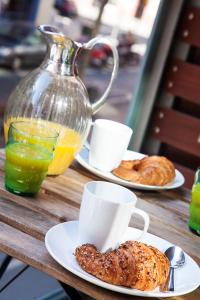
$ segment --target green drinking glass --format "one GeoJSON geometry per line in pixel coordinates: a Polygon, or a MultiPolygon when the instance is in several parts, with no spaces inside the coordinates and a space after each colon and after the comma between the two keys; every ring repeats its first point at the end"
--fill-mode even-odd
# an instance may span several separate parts
{"type": "Polygon", "coordinates": [[[195,175],[195,180],[192,189],[192,194],[189,212],[190,212],[189,220],[188,224],[190,229],[198,235],[200,236],[200,167],[199,167],[196,172],[195,175]]]}
{"type": "Polygon", "coordinates": [[[47,173],[49,165],[53,158],[53,153],[57,139],[59,134],[53,129],[48,129],[40,124],[40,122],[34,121],[18,121],[11,123],[8,133],[8,141],[6,145],[5,176],[5,186],[7,190],[18,195],[33,196],[38,192],[43,181],[47,173]]]}

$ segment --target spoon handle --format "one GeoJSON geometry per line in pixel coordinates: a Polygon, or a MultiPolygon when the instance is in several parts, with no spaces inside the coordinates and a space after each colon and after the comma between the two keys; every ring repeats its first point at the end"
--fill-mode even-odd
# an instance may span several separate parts
{"type": "Polygon", "coordinates": [[[170,267],[169,281],[168,290],[170,291],[174,291],[174,268],[172,267],[170,267]]]}

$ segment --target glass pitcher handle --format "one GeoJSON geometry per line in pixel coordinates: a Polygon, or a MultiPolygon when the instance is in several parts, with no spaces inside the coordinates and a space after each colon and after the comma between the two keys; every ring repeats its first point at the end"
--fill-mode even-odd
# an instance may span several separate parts
{"type": "Polygon", "coordinates": [[[104,44],[108,45],[111,49],[113,54],[114,62],[110,80],[108,85],[105,91],[101,97],[93,104],[92,105],[92,114],[95,114],[102,106],[105,102],[111,90],[112,86],[117,74],[119,65],[119,59],[118,52],[116,47],[110,39],[105,37],[97,37],[90,40],[90,41],[84,44],[83,43],[83,48],[86,49],[91,49],[97,44],[104,44]]]}

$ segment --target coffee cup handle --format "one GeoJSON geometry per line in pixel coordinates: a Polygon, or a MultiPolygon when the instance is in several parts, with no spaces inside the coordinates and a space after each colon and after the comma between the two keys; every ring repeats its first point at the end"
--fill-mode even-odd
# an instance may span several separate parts
{"type": "Polygon", "coordinates": [[[134,239],[140,240],[147,231],[148,230],[150,221],[149,216],[147,213],[142,210],[135,207],[134,208],[132,215],[135,214],[137,214],[141,216],[144,220],[144,228],[142,233],[137,237],[134,239]]]}

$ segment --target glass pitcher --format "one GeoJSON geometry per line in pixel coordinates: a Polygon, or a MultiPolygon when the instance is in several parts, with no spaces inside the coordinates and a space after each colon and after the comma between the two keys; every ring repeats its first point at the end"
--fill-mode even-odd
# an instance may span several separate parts
{"type": "Polygon", "coordinates": [[[200,167],[196,170],[195,179],[192,189],[192,197],[190,205],[190,211],[189,224],[189,228],[193,231],[198,235],[200,236],[200,167]]]}
{"type": "Polygon", "coordinates": [[[63,35],[57,28],[47,25],[42,25],[38,27],[44,36],[47,42],[47,53],[45,58],[40,67],[28,74],[17,86],[9,97],[4,117],[4,129],[5,141],[7,141],[8,129],[11,122],[18,120],[28,121],[27,120],[40,122],[47,128],[55,128],[59,133],[59,137],[54,154],[54,158],[48,170],[48,175],[57,175],[63,173],[73,160],[76,154],[82,146],[89,132],[91,124],[91,118],[103,105],[110,91],[118,70],[118,53],[116,48],[108,38],[101,37],[97,37],[84,44],[73,41],[63,35]],[[110,81],[103,95],[94,104],[90,104],[85,86],[80,79],[78,75],[75,63],[77,55],[82,49],[90,49],[99,43],[105,43],[112,49],[114,61],[113,69],[110,81]]]}

